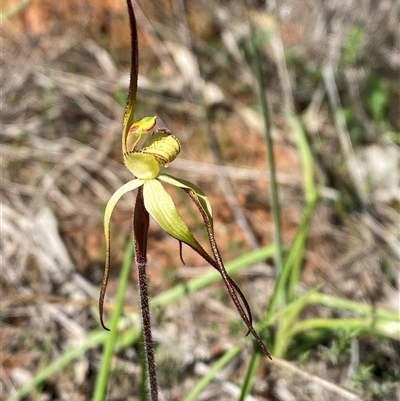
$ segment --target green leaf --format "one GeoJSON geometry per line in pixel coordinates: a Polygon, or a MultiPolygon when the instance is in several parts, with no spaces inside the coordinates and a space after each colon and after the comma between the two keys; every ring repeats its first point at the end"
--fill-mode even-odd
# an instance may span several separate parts
{"type": "Polygon", "coordinates": [[[128,192],[138,188],[143,184],[143,181],[139,179],[135,179],[125,184],[116,191],[112,196],[107,204],[105,211],[104,218],[104,229],[106,249],[106,260],[105,269],[102,281],[99,299],[99,309],[100,321],[103,328],[107,329],[104,323],[103,316],[103,307],[106,290],[108,281],[110,266],[110,222],[111,216],[116,204],[123,195],[128,192]]]}
{"type": "Polygon", "coordinates": [[[189,229],[179,214],[170,195],[166,192],[161,183],[157,180],[149,180],[144,183],[143,192],[145,207],[149,214],[153,217],[163,230],[173,237],[187,244],[197,250],[201,255],[205,253],[204,250],[194,237],[189,229]]]}

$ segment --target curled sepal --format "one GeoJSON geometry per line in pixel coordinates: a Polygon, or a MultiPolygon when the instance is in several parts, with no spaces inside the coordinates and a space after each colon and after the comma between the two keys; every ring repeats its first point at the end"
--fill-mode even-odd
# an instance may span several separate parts
{"type": "Polygon", "coordinates": [[[201,190],[191,183],[162,173],[158,178],[163,181],[184,189],[189,195],[197,207],[202,216],[214,258],[206,259],[215,269],[219,271],[231,298],[235,305],[241,317],[248,329],[246,336],[251,333],[262,350],[265,355],[272,359],[266,347],[253,326],[252,319],[252,314],[246,298],[234,280],[231,278],[226,270],[218,249],[214,234],[211,207],[206,197],[201,190]]]}
{"type": "Polygon", "coordinates": [[[135,179],[125,184],[121,187],[113,194],[108,202],[105,210],[104,219],[104,228],[106,251],[106,258],[105,269],[102,281],[99,299],[99,309],[100,323],[104,329],[108,330],[104,323],[103,314],[103,308],[105,295],[108,281],[110,266],[110,222],[111,216],[116,204],[122,196],[126,193],[135,189],[139,187],[143,184],[143,181],[139,179],[135,179]]]}
{"type": "Polygon", "coordinates": [[[163,230],[173,237],[185,243],[197,251],[201,255],[206,255],[209,257],[206,252],[194,237],[189,229],[179,214],[170,195],[166,192],[161,183],[157,180],[149,180],[151,181],[146,181],[143,187],[143,193],[145,208],[163,230]]]}
{"type": "Polygon", "coordinates": [[[124,162],[126,166],[132,174],[140,179],[147,180],[156,178],[158,175],[161,167],[153,155],[145,154],[141,152],[135,152],[124,155],[124,162]]]}
{"type": "Polygon", "coordinates": [[[126,137],[126,141],[125,148],[126,148],[125,153],[129,153],[135,151],[135,147],[143,135],[151,134],[156,123],[156,116],[152,117],[144,117],[138,120],[133,122],[129,129],[126,137]]]}
{"type": "Polygon", "coordinates": [[[157,131],[153,136],[150,143],[147,147],[143,148],[141,152],[147,154],[153,155],[159,163],[166,167],[177,157],[180,151],[180,144],[177,138],[173,135],[164,131],[157,131]]]}
{"type": "Polygon", "coordinates": [[[160,180],[170,184],[176,187],[183,188],[183,189],[191,191],[203,210],[206,214],[211,225],[213,223],[212,214],[212,210],[211,205],[206,196],[197,186],[192,183],[182,179],[174,177],[168,174],[160,174],[158,178],[160,180]]]}

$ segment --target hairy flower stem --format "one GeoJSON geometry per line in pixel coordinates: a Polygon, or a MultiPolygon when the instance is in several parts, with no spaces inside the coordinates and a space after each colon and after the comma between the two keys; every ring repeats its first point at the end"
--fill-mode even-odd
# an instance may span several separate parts
{"type": "Polygon", "coordinates": [[[143,189],[140,187],[135,206],[133,222],[134,239],[135,247],[135,261],[138,271],[138,278],[140,298],[142,318],[143,335],[144,341],[150,390],[150,397],[151,401],[158,401],[158,391],[156,371],[151,328],[150,310],[149,305],[146,271],[147,259],[147,238],[149,226],[149,215],[144,206],[143,193],[143,189]]]}
{"type": "Polygon", "coordinates": [[[140,298],[142,318],[143,332],[148,373],[150,388],[151,401],[158,401],[158,391],[156,371],[151,328],[150,312],[148,299],[147,282],[146,274],[145,270],[146,266],[142,264],[141,265],[137,264],[138,271],[139,285],[140,298]]]}

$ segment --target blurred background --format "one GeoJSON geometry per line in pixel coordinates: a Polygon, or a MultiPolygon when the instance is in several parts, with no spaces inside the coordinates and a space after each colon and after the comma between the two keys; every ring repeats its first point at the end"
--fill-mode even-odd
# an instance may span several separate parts
{"type": "MultiPolygon", "coordinates": [[[[400,201],[398,164],[400,139],[399,78],[400,55],[399,8],[394,0],[368,1],[302,1],[169,0],[154,2],[133,0],[138,24],[140,60],[137,117],[157,115],[158,126],[167,127],[181,140],[182,152],[170,167],[170,173],[196,183],[207,194],[213,207],[216,236],[224,261],[230,261],[271,243],[273,231],[264,126],[251,50],[248,14],[252,10],[260,45],[262,66],[271,116],[283,246],[288,250],[302,220],[307,196],[302,179],[302,166],[290,113],[305,133],[312,156],[314,179],[321,191],[307,233],[297,291],[299,295],[321,283],[322,293],[399,313],[400,201]]],[[[125,1],[119,0],[70,0],[64,3],[47,0],[3,0],[1,11],[1,214],[1,399],[7,400],[70,349],[79,346],[98,328],[97,299],[104,266],[103,211],[112,193],[132,177],[122,164],[120,145],[123,114],[129,80],[130,35],[125,1]]],[[[398,332],[390,336],[365,333],[359,336],[349,330],[281,358],[309,373],[308,379],[285,367],[265,361],[259,366],[249,400],[392,400],[399,399],[398,332]],[[316,380],[317,376],[351,393],[338,394],[316,380]]],[[[160,385],[166,400],[181,400],[231,343],[243,345],[244,350],[196,400],[236,400],[250,348],[246,346],[245,333],[220,281],[156,310],[153,315],[160,385]]],[[[184,248],[185,267],[180,260],[178,243],[152,222],[150,227],[148,277],[151,297],[211,270],[192,250],[184,248]]],[[[22,400],[90,400],[103,348],[97,343],[42,380],[22,400]]],[[[137,342],[115,354],[107,400],[139,400],[140,365],[137,342]]],[[[112,224],[112,270],[107,294],[108,310],[112,306],[126,244],[130,240],[134,193],[123,196],[114,213],[112,224]]],[[[235,276],[257,317],[262,316],[275,285],[273,258],[253,264],[235,276]]],[[[187,199],[170,190],[184,218],[200,239],[207,238],[187,199]]],[[[125,302],[127,314],[138,311],[136,276],[134,268],[125,302]]],[[[315,316],[347,318],[345,311],[310,306],[300,318],[315,316]]]]}

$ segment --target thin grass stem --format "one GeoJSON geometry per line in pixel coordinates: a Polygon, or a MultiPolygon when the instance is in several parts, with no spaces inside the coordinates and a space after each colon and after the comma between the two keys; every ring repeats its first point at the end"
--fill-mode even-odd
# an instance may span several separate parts
{"type": "Polygon", "coordinates": [[[260,353],[254,352],[253,352],[250,360],[248,364],[246,372],[241,388],[241,392],[239,396],[238,401],[245,401],[248,394],[250,393],[255,374],[257,370],[259,364],[261,360],[261,356],[260,353]]]}
{"type": "Polygon", "coordinates": [[[104,347],[99,374],[98,374],[92,399],[94,401],[100,401],[104,400],[106,394],[111,365],[111,360],[118,337],[119,333],[118,328],[120,318],[123,307],[126,289],[129,281],[129,275],[132,263],[133,250],[133,246],[130,242],[126,249],[118,287],[115,305],[112,316],[110,328],[110,332],[105,332],[106,338],[104,343],[104,347]]]}
{"type": "Polygon", "coordinates": [[[240,347],[234,347],[222,356],[213,366],[208,373],[199,380],[196,385],[193,389],[184,399],[184,401],[193,401],[197,400],[200,394],[207,386],[211,381],[215,379],[216,374],[228,363],[240,352],[240,347]]]}
{"type": "MultiPolygon", "coordinates": [[[[61,356],[37,373],[32,380],[19,389],[6,401],[19,401],[51,376],[67,366],[73,361],[89,350],[98,346],[108,338],[109,332],[102,330],[95,330],[89,334],[81,345],[72,347],[64,352],[61,356]]],[[[210,272],[197,278],[190,280],[185,284],[178,284],[171,289],[160,294],[150,300],[150,304],[151,308],[168,304],[178,301],[190,293],[193,293],[220,279],[220,273],[215,270],[210,270],[210,272]]],[[[226,264],[226,269],[230,275],[241,270],[248,266],[262,261],[273,256],[274,250],[274,246],[267,246],[242,256],[226,264]]],[[[123,333],[118,337],[115,349],[119,349],[127,346],[137,340],[139,334],[134,328],[123,333]]],[[[119,323],[119,327],[126,325],[126,319],[120,319],[119,323]]],[[[131,261],[132,255],[126,255],[126,259],[131,261]]],[[[132,318],[130,314],[129,320],[132,318]]]]}
{"type": "MultiPolygon", "coordinates": [[[[282,249],[283,249],[280,232],[280,215],[278,195],[275,164],[273,149],[273,144],[270,123],[270,114],[265,92],[264,76],[262,70],[254,25],[252,19],[250,18],[251,43],[252,47],[254,69],[256,74],[259,91],[261,105],[264,121],[265,140],[267,149],[267,161],[270,173],[270,188],[271,204],[274,228],[273,229],[273,240],[275,247],[275,256],[274,254],[276,275],[278,278],[282,271],[282,249]]],[[[281,293],[280,301],[282,304],[285,302],[284,298],[281,293]]]]}

